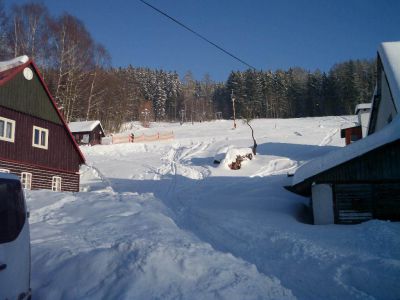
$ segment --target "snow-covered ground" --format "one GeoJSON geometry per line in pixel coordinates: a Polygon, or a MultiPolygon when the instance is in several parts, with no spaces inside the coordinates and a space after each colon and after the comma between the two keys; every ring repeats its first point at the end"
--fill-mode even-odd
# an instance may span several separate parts
{"type": "Polygon", "coordinates": [[[161,142],[108,145],[81,148],[89,165],[82,168],[81,184],[83,192],[77,193],[56,193],[48,191],[33,191],[28,193],[28,204],[31,210],[32,266],[32,285],[34,299],[324,299],[400,299],[400,223],[372,221],[357,225],[340,225],[318,226],[310,225],[306,207],[308,200],[287,191],[282,187],[291,183],[286,174],[307,161],[344,145],[344,140],[340,138],[340,128],[350,125],[355,119],[351,117],[326,117],[282,120],[253,120],[259,153],[253,160],[244,161],[240,170],[230,171],[225,164],[213,165],[214,157],[233,149],[253,146],[249,128],[241,122],[236,130],[232,130],[232,121],[220,121],[191,124],[152,124],[151,128],[145,129],[136,124],[127,127],[127,132],[152,134],[174,130],[175,139],[161,142]]]}

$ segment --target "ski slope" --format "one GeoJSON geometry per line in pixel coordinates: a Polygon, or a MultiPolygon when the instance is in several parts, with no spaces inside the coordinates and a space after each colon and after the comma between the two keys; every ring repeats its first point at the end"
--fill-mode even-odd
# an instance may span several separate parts
{"type": "Polygon", "coordinates": [[[230,150],[252,146],[250,128],[239,122],[237,130],[232,130],[232,121],[219,121],[180,125],[161,123],[144,129],[137,123],[127,124],[125,133],[150,134],[174,130],[175,140],[160,142],[81,147],[89,165],[81,167],[81,193],[56,193],[48,191],[29,191],[27,197],[31,212],[32,264],[32,286],[34,299],[386,299],[400,299],[400,223],[375,221],[349,226],[339,225],[317,226],[310,225],[306,199],[286,191],[283,187],[291,182],[286,174],[311,159],[343,146],[344,142],[340,137],[340,128],[351,125],[355,120],[352,116],[277,120],[253,120],[259,153],[253,160],[245,161],[240,170],[231,171],[225,163],[213,165],[214,157],[230,150]]]}

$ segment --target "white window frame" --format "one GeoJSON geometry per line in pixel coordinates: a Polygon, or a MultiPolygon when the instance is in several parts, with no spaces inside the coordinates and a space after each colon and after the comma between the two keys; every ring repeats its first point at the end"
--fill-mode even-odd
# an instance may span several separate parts
{"type": "Polygon", "coordinates": [[[6,118],[0,116],[0,120],[4,122],[4,135],[0,135],[0,140],[1,140],[9,142],[14,142],[15,140],[15,126],[16,124],[15,120],[13,120],[6,118]],[[7,123],[11,124],[11,138],[6,137],[7,123]]]}
{"type": "Polygon", "coordinates": [[[48,142],[49,130],[47,129],[36,126],[33,126],[32,142],[32,146],[35,147],[43,149],[48,149],[48,142]],[[38,130],[39,132],[39,142],[37,145],[35,142],[35,131],[38,130]],[[44,145],[42,145],[42,132],[45,132],[45,138],[44,145]]]}
{"type": "Polygon", "coordinates": [[[21,183],[23,188],[29,190],[31,190],[32,182],[32,173],[24,172],[22,172],[21,175],[21,183]]]}
{"type": "Polygon", "coordinates": [[[10,173],[10,170],[6,169],[0,168],[0,173],[10,173]]]}
{"type": "Polygon", "coordinates": [[[59,176],[53,176],[52,179],[52,191],[60,192],[62,187],[62,178],[59,176]]]}

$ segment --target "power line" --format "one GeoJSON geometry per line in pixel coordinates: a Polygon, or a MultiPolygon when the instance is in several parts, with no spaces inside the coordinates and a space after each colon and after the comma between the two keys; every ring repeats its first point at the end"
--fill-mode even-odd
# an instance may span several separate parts
{"type": "Polygon", "coordinates": [[[221,47],[195,31],[182,23],[174,18],[170,16],[166,13],[155,7],[147,2],[143,0],[138,0],[141,2],[158,12],[166,17],[197,36],[213,46],[217,48],[226,54],[230,56],[245,65],[255,70],[256,68],[252,66],[236,56],[221,47]]]}

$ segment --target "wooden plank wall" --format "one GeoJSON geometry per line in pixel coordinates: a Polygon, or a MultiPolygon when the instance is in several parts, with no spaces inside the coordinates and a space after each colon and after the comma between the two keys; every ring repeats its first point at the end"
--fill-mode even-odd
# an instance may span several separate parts
{"type": "Polygon", "coordinates": [[[311,195],[311,187],[312,183],[328,183],[332,184],[349,183],[367,183],[400,182],[400,140],[392,142],[339,165],[311,177],[300,183],[295,186],[295,190],[305,196],[311,195]]]}
{"type": "Polygon", "coordinates": [[[27,172],[32,174],[32,190],[41,189],[52,189],[52,176],[58,176],[62,178],[62,191],[79,192],[79,185],[80,177],[79,173],[71,173],[63,172],[55,170],[46,169],[31,165],[22,164],[15,162],[11,162],[3,160],[0,160],[0,168],[9,170],[11,174],[12,173],[20,177],[22,172],[27,172]]]}
{"type": "Polygon", "coordinates": [[[358,223],[372,219],[376,219],[400,221],[400,183],[383,183],[379,184],[338,184],[333,187],[334,193],[335,223],[343,224],[354,223],[358,223]]]}
{"type": "Polygon", "coordinates": [[[9,160],[29,164],[39,165],[43,167],[51,168],[69,172],[78,172],[80,163],[79,156],[68,134],[62,125],[59,125],[46,120],[39,119],[22,113],[11,110],[0,106],[0,116],[16,121],[15,136],[15,142],[0,141],[0,159],[9,160]],[[32,146],[33,126],[38,126],[49,130],[48,143],[48,149],[37,148],[32,146]]]}

